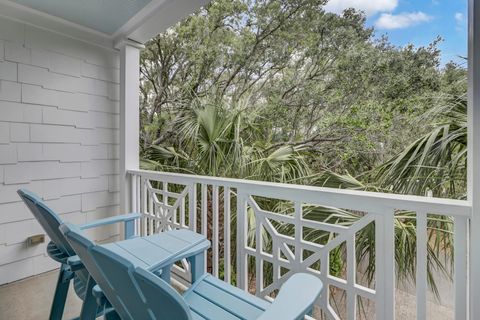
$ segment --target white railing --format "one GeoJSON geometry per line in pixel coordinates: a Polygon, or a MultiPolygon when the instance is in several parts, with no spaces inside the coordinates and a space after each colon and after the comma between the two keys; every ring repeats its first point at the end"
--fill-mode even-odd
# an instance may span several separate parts
{"type": "Polygon", "coordinates": [[[373,303],[375,319],[395,319],[395,213],[406,210],[416,212],[417,249],[416,280],[416,304],[417,319],[426,319],[427,303],[427,256],[429,233],[427,229],[427,214],[454,217],[454,270],[455,320],[467,320],[467,254],[468,222],[471,212],[471,205],[466,201],[377,193],[202,176],[136,170],[130,172],[132,209],[144,215],[138,226],[140,234],[144,235],[175,228],[188,228],[206,235],[212,242],[212,247],[207,254],[206,267],[213,275],[261,297],[272,297],[290,275],[296,272],[309,272],[318,276],[327,287],[317,304],[322,314],[331,319],[357,319],[359,311],[358,301],[373,303]],[[357,267],[362,265],[356,261],[356,246],[357,234],[365,228],[373,228],[375,236],[375,275],[373,284],[363,283],[357,276],[357,267]],[[342,208],[345,212],[355,213],[356,219],[350,223],[335,224],[309,219],[305,213],[316,206],[327,208],[342,208]],[[340,275],[332,275],[330,268],[330,253],[340,246],[346,264],[345,271],[340,275]],[[340,313],[331,303],[331,287],[346,293],[344,313],[340,313]],[[316,232],[323,236],[311,237],[316,232]],[[262,207],[265,203],[269,204],[268,208],[262,207]]]}

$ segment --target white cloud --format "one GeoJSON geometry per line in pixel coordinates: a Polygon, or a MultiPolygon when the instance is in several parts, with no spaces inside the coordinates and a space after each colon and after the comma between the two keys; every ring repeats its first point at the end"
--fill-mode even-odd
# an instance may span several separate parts
{"type": "Polygon", "coordinates": [[[466,25],[466,21],[465,16],[463,13],[457,12],[454,15],[454,16],[456,23],[456,30],[458,31],[462,31],[466,25]]]}
{"type": "Polygon", "coordinates": [[[324,7],[326,11],[335,13],[339,14],[344,10],[348,8],[353,8],[364,11],[368,16],[375,14],[379,12],[390,12],[394,10],[398,5],[398,0],[330,0],[324,7]]]}
{"type": "Polygon", "coordinates": [[[395,15],[393,14],[383,13],[376,22],[375,25],[378,29],[398,29],[405,28],[427,22],[432,20],[432,17],[422,12],[413,12],[409,13],[402,13],[395,15]]]}
{"type": "Polygon", "coordinates": [[[454,17],[457,23],[463,23],[464,19],[464,17],[463,13],[458,12],[456,13],[455,13],[454,17]]]}

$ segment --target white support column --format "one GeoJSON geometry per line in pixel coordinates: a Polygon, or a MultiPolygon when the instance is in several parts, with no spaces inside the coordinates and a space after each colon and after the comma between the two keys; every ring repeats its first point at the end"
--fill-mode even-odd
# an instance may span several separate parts
{"type": "Polygon", "coordinates": [[[468,184],[468,199],[472,205],[472,217],[470,222],[469,243],[469,306],[470,313],[469,319],[480,319],[480,303],[477,301],[480,296],[480,196],[480,0],[469,0],[468,39],[468,75],[469,79],[468,106],[468,174],[467,178],[468,184]]]}
{"type": "Polygon", "coordinates": [[[130,205],[130,193],[128,189],[128,178],[126,174],[127,170],[138,169],[139,165],[139,83],[140,76],[139,67],[140,50],[143,46],[134,42],[126,40],[119,43],[118,48],[120,51],[120,180],[120,202],[121,212],[125,213],[131,210],[130,205]]]}

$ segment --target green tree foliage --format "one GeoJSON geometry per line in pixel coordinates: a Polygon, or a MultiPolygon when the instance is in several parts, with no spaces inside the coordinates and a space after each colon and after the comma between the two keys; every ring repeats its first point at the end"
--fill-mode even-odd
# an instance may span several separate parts
{"type": "Polygon", "coordinates": [[[434,127],[428,132],[409,145],[401,152],[388,161],[377,168],[373,175],[375,183],[391,189],[398,193],[425,195],[429,193],[435,197],[466,198],[467,124],[466,114],[467,108],[466,96],[462,96],[446,103],[445,105],[439,104],[432,108],[425,116],[421,117],[419,121],[429,121],[426,119],[436,119],[434,127]]]}
{"type": "MultiPolygon", "coordinates": [[[[185,141],[178,131],[178,123],[202,102],[232,104],[246,100],[244,114],[254,113],[259,123],[256,142],[271,150],[281,146],[302,146],[305,159],[314,173],[325,169],[356,174],[372,169],[398,152],[419,133],[418,127],[408,121],[429,109],[435,96],[463,70],[450,63],[444,73],[439,67],[438,39],[434,39],[431,45],[419,48],[411,46],[400,48],[391,45],[387,38],[375,39],[371,28],[366,27],[364,14],[349,9],[340,16],[322,11],[324,1],[300,0],[277,1],[217,0],[198,13],[153,39],[147,45],[141,56],[142,91],[141,108],[141,130],[142,150],[146,151],[151,145],[173,147],[177,150],[183,150],[185,141]]],[[[232,106],[224,112],[236,112],[232,106]]]]}
{"type": "Polygon", "coordinates": [[[201,99],[197,101],[198,105],[184,112],[181,118],[176,119],[174,126],[177,131],[179,142],[178,147],[170,146],[153,145],[146,151],[146,158],[142,162],[143,167],[153,169],[168,171],[173,170],[205,175],[222,176],[279,182],[294,182],[305,183],[310,176],[310,170],[301,153],[302,147],[286,145],[265,147],[261,128],[263,119],[246,107],[244,102],[227,104],[217,101],[213,103],[201,99]]]}

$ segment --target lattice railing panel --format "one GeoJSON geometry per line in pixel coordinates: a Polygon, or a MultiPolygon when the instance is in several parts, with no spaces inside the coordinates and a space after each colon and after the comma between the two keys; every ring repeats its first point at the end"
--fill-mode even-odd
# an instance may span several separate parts
{"type": "MultiPolygon", "coordinates": [[[[462,305],[466,290],[466,269],[467,224],[470,213],[468,204],[462,201],[395,195],[231,179],[145,171],[136,171],[131,173],[131,209],[142,213],[143,217],[137,227],[141,236],[172,229],[187,228],[206,235],[213,243],[207,253],[206,270],[221,279],[266,299],[274,299],[283,284],[295,272],[306,272],[316,275],[323,281],[325,288],[313,316],[331,319],[393,319],[395,312],[395,235],[396,211],[407,210],[414,213],[417,224],[417,262],[416,266],[417,284],[417,313],[421,320],[426,313],[426,299],[427,289],[426,278],[428,238],[427,213],[446,214],[454,217],[455,251],[455,297],[457,304],[462,305]],[[363,244],[359,236],[366,233],[371,237],[369,265],[374,264],[374,271],[369,282],[361,275],[365,273],[364,261],[356,261],[363,244]],[[367,315],[360,313],[367,304],[373,306],[367,315]],[[341,210],[347,219],[339,219],[335,215],[336,210],[341,210]],[[322,212],[333,212],[328,216],[318,217],[318,209],[322,212]]],[[[189,276],[188,266],[185,261],[176,267],[175,272],[186,280],[189,276]]],[[[456,319],[463,319],[464,310],[457,308],[456,319]]]]}

